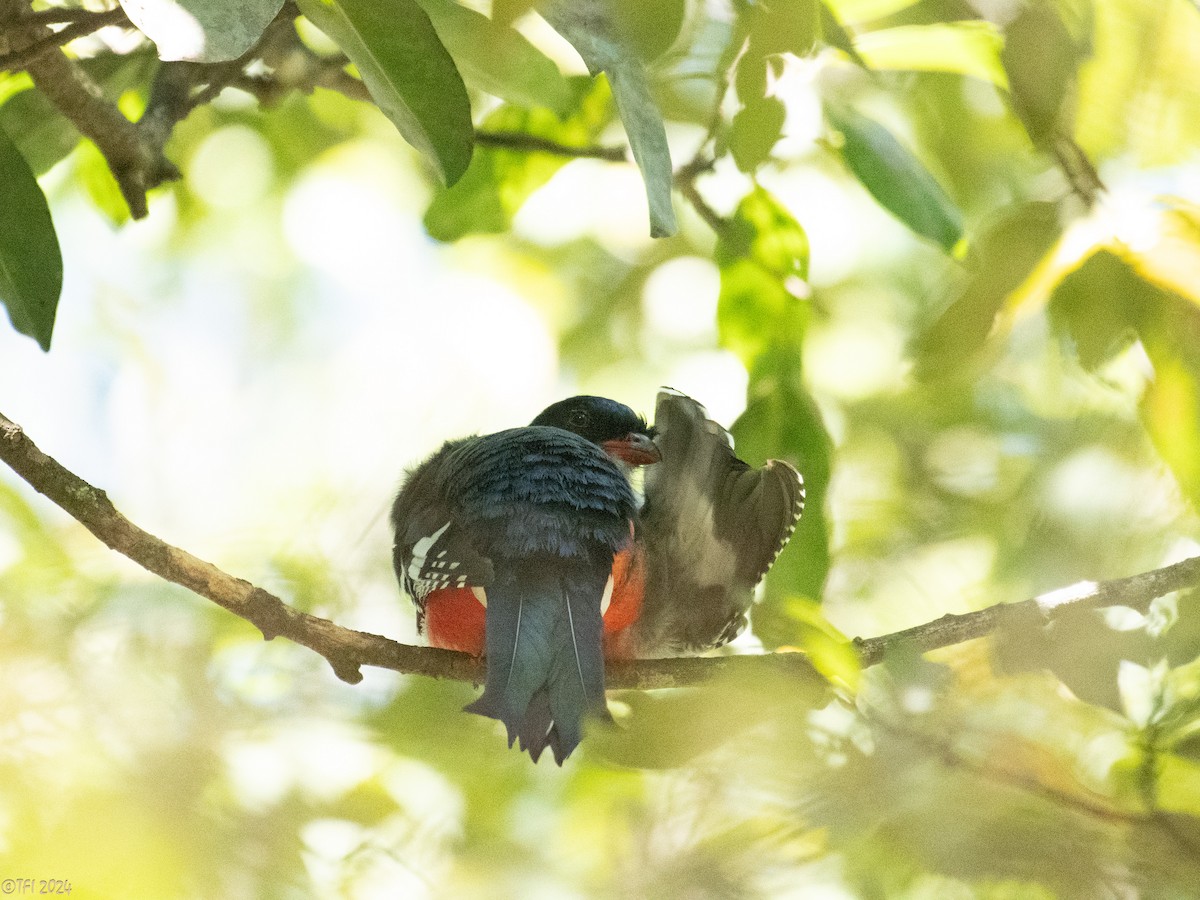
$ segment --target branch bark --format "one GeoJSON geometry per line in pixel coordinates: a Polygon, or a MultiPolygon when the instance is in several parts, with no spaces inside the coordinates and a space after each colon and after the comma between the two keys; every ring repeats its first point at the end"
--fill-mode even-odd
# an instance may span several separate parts
{"type": "MultiPolygon", "coordinates": [[[[256,626],[268,641],[280,635],[324,656],[340,679],[354,684],[362,679],[360,666],[368,665],[404,673],[480,683],[484,676],[484,661],[466,654],[434,648],[405,645],[375,634],[352,630],[292,608],[276,596],[144,531],[120,513],[102,490],[86,482],[39,449],[18,425],[0,413],[0,458],[37,491],[49,498],[109,547],[161,577],[203,596],[256,626]]],[[[865,667],[880,663],[890,651],[901,648],[922,652],[983,637],[1009,625],[1050,621],[1071,613],[1115,605],[1144,609],[1158,596],[1200,584],[1200,555],[1163,568],[1112,581],[1086,582],[1014,604],[1002,604],[960,615],[950,615],[897,633],[851,642],[865,667]]],[[[650,689],[688,686],[725,672],[776,672],[808,679],[821,678],[804,654],[792,652],[755,655],[651,659],[611,662],[606,680],[613,689],[650,689]]]]}

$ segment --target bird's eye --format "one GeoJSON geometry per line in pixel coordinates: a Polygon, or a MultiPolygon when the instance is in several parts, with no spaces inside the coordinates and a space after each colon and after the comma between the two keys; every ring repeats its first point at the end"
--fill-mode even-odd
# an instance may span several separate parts
{"type": "Polygon", "coordinates": [[[570,425],[574,428],[580,428],[584,427],[588,424],[589,418],[587,412],[583,410],[575,410],[570,414],[569,419],[570,425]]]}

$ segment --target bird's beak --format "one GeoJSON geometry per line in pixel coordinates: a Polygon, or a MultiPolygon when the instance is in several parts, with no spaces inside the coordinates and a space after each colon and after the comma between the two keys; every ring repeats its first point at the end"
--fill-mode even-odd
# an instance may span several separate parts
{"type": "Polygon", "coordinates": [[[631,466],[641,466],[655,463],[661,461],[661,454],[658,447],[648,435],[637,433],[630,433],[623,438],[603,442],[601,446],[607,454],[631,466]]]}

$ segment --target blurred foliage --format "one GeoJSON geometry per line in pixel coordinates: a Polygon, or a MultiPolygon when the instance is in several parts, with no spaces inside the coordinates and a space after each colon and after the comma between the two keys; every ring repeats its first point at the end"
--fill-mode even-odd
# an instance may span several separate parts
{"type": "MultiPolygon", "coordinates": [[[[471,687],[373,672],[361,687],[344,686],[304,648],[261,643],[239,619],[123,566],[9,478],[0,485],[0,878],[68,878],[77,897],[295,897],[464,896],[996,898],[1195,897],[1200,869],[1200,594],[1162,598],[1148,609],[1095,612],[859,672],[840,643],[1090,579],[1128,575],[1198,551],[1200,483],[1200,11],[1187,0],[767,0],[561,3],[543,10],[582,59],[554,40],[532,1],[304,0],[303,53],[347,56],[380,110],[266,64],[179,123],[166,150],[185,178],[158,191],[151,212],[169,234],[142,276],[165,308],[204,270],[203,290],[222,292],[231,271],[248,283],[233,342],[242,367],[325,367],[314,333],[353,328],[320,302],[322,246],[385,256],[387,304],[408,284],[366,221],[322,220],[324,244],[286,241],[280,221],[322,174],[359,173],[463,269],[508,285],[549,324],[569,383],[602,393],[652,386],[702,358],[746,378],[734,434],[742,457],[796,462],[808,483],[808,511],[766,583],[745,648],[804,649],[832,685],[765,679],[717,681],[695,689],[612,696],[616,725],[595,733],[562,771],[506,752],[491,722],[458,713],[471,687]],[[613,190],[635,208],[601,224],[619,163],[572,153],[618,147],[625,136],[649,199],[613,190]],[[682,269],[711,274],[711,311],[701,276],[669,283],[669,315],[652,304],[656,281],[682,269]]],[[[0,73],[0,296],[17,328],[48,346],[59,292],[58,237],[82,207],[121,227],[125,208],[100,155],[20,72],[0,73]]],[[[362,563],[286,545],[266,552],[239,533],[234,561],[308,611],[378,630],[354,598],[363,584],[393,589],[386,554],[362,563]]],[[[165,46],[101,35],[68,48],[100,91],[136,118],[150,103],[165,46]]],[[[89,294],[127,354],[153,360],[153,307],[133,312],[89,294]]],[[[247,18],[211,46],[238,49],[247,18]]],[[[314,485],[330,511],[346,498],[314,485]]],[[[477,322],[455,323],[454,346],[477,322]]]]}

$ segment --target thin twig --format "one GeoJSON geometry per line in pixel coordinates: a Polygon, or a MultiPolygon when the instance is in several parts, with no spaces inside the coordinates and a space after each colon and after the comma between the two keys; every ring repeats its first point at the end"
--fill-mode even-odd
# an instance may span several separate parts
{"type": "Polygon", "coordinates": [[[697,186],[697,180],[700,175],[712,170],[715,164],[715,160],[698,152],[696,156],[677,170],[674,176],[675,187],[692,206],[701,218],[719,236],[725,233],[729,222],[707,203],[697,186]]]}
{"type": "MultiPolygon", "coordinates": [[[[26,68],[48,51],[65,45],[76,39],[89,35],[102,28],[112,25],[131,25],[121,6],[111,10],[87,14],[73,20],[63,28],[38,39],[26,46],[14,51],[0,55],[0,71],[17,71],[26,68]]],[[[31,14],[17,20],[16,25],[45,25],[46,21],[31,14]]]]}
{"type": "Polygon", "coordinates": [[[485,146],[515,150],[525,152],[539,152],[564,157],[597,159],[614,162],[624,162],[628,160],[628,149],[622,146],[571,146],[553,140],[522,132],[476,130],[475,136],[476,143],[485,146]]]}
{"type": "MultiPolygon", "coordinates": [[[[360,666],[369,665],[407,673],[479,683],[484,675],[483,661],[466,654],[433,648],[404,645],[377,635],[351,630],[294,609],[275,596],[143,531],[119,513],[105,494],[38,449],[19,427],[0,413],[0,458],[28,483],[72,516],[105,544],[152,572],[207,598],[256,626],[268,640],[280,635],[312,649],[329,661],[338,677],[353,684],[361,679],[360,666]]],[[[893,635],[853,642],[867,667],[881,661],[890,647],[928,649],[983,636],[1012,620],[1006,610],[1023,607],[1022,619],[1036,614],[1046,621],[1070,611],[1113,605],[1144,607],[1155,597],[1200,583],[1200,556],[1152,572],[1053,594],[1009,606],[997,606],[960,616],[951,616],[893,635]]],[[[804,679],[821,678],[801,652],[758,655],[664,659],[612,662],[607,680],[610,688],[651,689],[691,685],[723,672],[785,672],[804,679]]]]}

